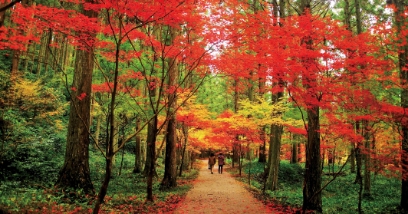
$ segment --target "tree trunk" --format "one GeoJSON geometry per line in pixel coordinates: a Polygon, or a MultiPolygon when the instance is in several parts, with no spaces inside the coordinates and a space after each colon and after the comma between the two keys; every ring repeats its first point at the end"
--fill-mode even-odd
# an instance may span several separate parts
{"type": "Polygon", "coordinates": [[[190,165],[189,162],[190,158],[188,158],[189,156],[188,157],[189,152],[187,148],[188,138],[188,126],[187,126],[184,124],[182,124],[181,127],[183,134],[181,150],[180,159],[179,176],[182,176],[182,171],[184,170],[188,170],[190,165]]]}
{"type": "MultiPolygon", "coordinates": [[[[306,111],[307,115],[307,133],[306,156],[304,181],[303,190],[303,210],[314,210],[318,212],[322,212],[322,197],[320,189],[321,189],[321,176],[322,172],[321,163],[320,140],[320,118],[319,114],[320,108],[315,102],[320,102],[321,98],[316,89],[316,84],[317,78],[314,70],[311,70],[312,65],[314,64],[316,59],[311,57],[303,57],[302,61],[305,71],[302,75],[304,87],[310,95],[314,102],[311,102],[311,100],[307,101],[306,111]]],[[[311,12],[310,0],[301,0],[301,10],[303,15],[306,15],[311,12]]],[[[313,50],[313,41],[310,35],[306,35],[302,42],[308,50],[313,50]]],[[[306,30],[309,26],[300,26],[306,30]]],[[[312,20],[308,21],[312,23],[312,20]]]]}
{"type": "MultiPolygon", "coordinates": [[[[173,91],[175,92],[169,92],[168,96],[168,105],[167,116],[168,120],[166,136],[166,143],[165,166],[165,170],[163,179],[160,185],[160,189],[163,190],[169,189],[177,186],[176,177],[177,179],[177,160],[176,156],[177,150],[177,137],[176,114],[176,90],[173,91]]],[[[169,91],[171,91],[171,87],[177,86],[178,69],[176,59],[172,58],[167,59],[168,69],[168,87],[169,91]]],[[[176,30],[169,27],[167,35],[167,40],[173,42],[176,35],[176,30]]]]}
{"type": "Polygon", "coordinates": [[[94,140],[95,140],[94,144],[95,142],[95,147],[99,146],[99,138],[101,127],[102,120],[102,116],[100,115],[98,115],[96,120],[97,120],[96,128],[95,133],[94,140]]]}
{"type": "MultiPolygon", "coordinates": [[[[112,169],[115,162],[115,154],[118,150],[119,138],[119,130],[116,119],[116,100],[118,88],[119,66],[120,49],[121,45],[120,39],[116,44],[115,57],[115,68],[114,73],[113,88],[111,94],[111,98],[109,106],[109,112],[108,116],[109,126],[109,138],[107,142],[106,151],[106,159],[105,157],[106,165],[105,178],[99,191],[96,203],[93,212],[94,214],[98,214],[100,207],[103,202],[107,192],[110,180],[112,176],[112,169]]],[[[123,20],[119,19],[119,25],[120,27],[123,20]]],[[[118,37],[121,37],[120,33],[118,37]]]]}
{"type": "MultiPolygon", "coordinates": [[[[234,168],[234,164],[238,162],[239,165],[240,157],[239,151],[240,151],[238,143],[239,143],[239,137],[237,136],[235,136],[236,141],[237,142],[233,143],[233,151],[232,164],[232,168],[234,168]]],[[[239,82],[239,79],[235,79],[234,82],[234,112],[237,113],[238,111],[239,91],[239,87],[238,89],[239,82]]]]}
{"type": "Polygon", "coordinates": [[[352,173],[356,173],[356,166],[355,149],[354,144],[352,144],[352,148],[350,150],[350,172],[352,173]]]}
{"type": "Polygon", "coordinates": [[[153,195],[153,177],[154,177],[156,173],[155,166],[156,152],[156,148],[157,126],[157,120],[158,122],[157,116],[153,116],[155,117],[149,122],[148,126],[147,147],[147,154],[146,163],[145,167],[144,172],[147,176],[147,196],[146,200],[148,201],[152,201],[154,200],[153,195]]]}
{"type": "MultiPolygon", "coordinates": [[[[133,173],[141,173],[142,171],[142,160],[141,141],[140,134],[137,134],[135,137],[135,165],[133,171],[133,173]]],[[[136,130],[137,132],[140,128],[140,119],[136,119],[136,130]]]]}
{"type": "MultiPolygon", "coordinates": [[[[398,56],[399,62],[400,81],[402,86],[401,95],[401,105],[404,109],[408,108],[408,62],[407,64],[408,56],[408,47],[407,43],[408,37],[403,35],[403,31],[407,25],[407,19],[405,14],[406,4],[406,0],[394,0],[395,5],[396,9],[395,16],[395,23],[397,27],[397,34],[399,38],[398,44],[405,44],[399,46],[398,56]]],[[[401,198],[400,205],[402,212],[408,212],[408,120],[406,119],[401,121],[401,133],[402,137],[401,148],[401,164],[402,168],[401,191],[401,198]]],[[[405,114],[403,117],[407,117],[405,114]]]]}
{"type": "MultiPolygon", "coordinates": [[[[354,183],[359,185],[358,198],[358,212],[361,213],[362,213],[362,209],[361,205],[362,203],[363,179],[361,171],[362,167],[362,159],[361,150],[363,146],[361,141],[358,141],[355,149],[356,165],[356,176],[355,181],[354,183]]],[[[356,131],[357,134],[361,133],[360,121],[356,121],[355,127],[356,131]]]]}
{"type": "Polygon", "coordinates": [[[364,120],[363,122],[364,128],[364,150],[365,148],[364,157],[364,196],[371,196],[371,160],[370,156],[371,152],[370,137],[369,126],[368,121],[364,120]]]}
{"type": "MultiPolygon", "coordinates": [[[[90,177],[89,158],[89,131],[91,95],[92,75],[94,64],[94,52],[93,48],[89,50],[77,50],[74,69],[73,86],[74,90],[71,91],[71,97],[69,121],[65,156],[64,165],[60,171],[56,186],[63,188],[83,189],[85,193],[92,194],[94,193],[94,188],[90,177]],[[86,94],[83,98],[82,94],[86,94]]],[[[92,18],[98,16],[94,11],[85,11],[81,9],[83,14],[92,18]]],[[[87,0],[86,2],[92,2],[91,0],[87,0]]]]}
{"type": "Polygon", "coordinates": [[[164,176],[160,185],[160,189],[163,190],[172,188],[177,186],[176,177],[177,179],[177,169],[176,148],[176,123],[175,118],[173,115],[172,117],[168,122],[166,138],[166,145],[165,166],[164,176]]]}
{"type": "Polygon", "coordinates": [[[298,155],[299,157],[298,151],[299,143],[297,142],[293,142],[292,147],[292,157],[290,159],[290,163],[298,163],[298,157],[299,159],[298,155]]]}
{"type": "Polygon", "coordinates": [[[282,136],[282,126],[276,125],[271,125],[271,133],[270,140],[269,157],[270,155],[269,166],[268,177],[266,183],[266,188],[267,190],[271,190],[273,191],[277,189],[278,185],[278,176],[280,160],[281,134],[282,136]]]}
{"type": "MultiPolygon", "coordinates": [[[[4,24],[6,17],[6,9],[5,11],[1,11],[0,14],[0,27],[3,27],[4,25],[4,24]]],[[[5,2],[4,3],[0,3],[0,8],[2,8],[8,4],[5,2]]]]}
{"type": "MultiPolygon", "coordinates": [[[[265,188],[273,191],[277,189],[278,185],[278,176],[280,160],[281,140],[283,129],[281,125],[276,124],[272,124],[271,127],[270,143],[269,148],[268,165],[267,169],[268,175],[265,188]]],[[[273,76],[274,80],[273,85],[274,88],[278,88],[277,92],[272,94],[272,103],[275,104],[279,102],[283,96],[284,83],[280,74],[273,76]]],[[[280,1],[281,5],[279,6],[277,1],[272,1],[274,14],[273,13],[274,25],[278,25],[278,20],[279,15],[282,19],[285,15],[284,8],[285,1],[280,1]],[[279,14],[279,8],[281,9],[279,14]]],[[[274,116],[280,117],[282,113],[278,113],[274,116]]]]}
{"type": "Polygon", "coordinates": [[[319,132],[320,128],[319,119],[319,107],[315,106],[307,110],[308,120],[307,136],[308,136],[306,148],[306,153],[305,174],[304,178],[303,199],[303,210],[315,210],[321,213],[322,209],[322,201],[320,189],[321,187],[321,175],[322,171],[320,161],[321,163],[320,146],[320,136],[319,132]]]}
{"type": "Polygon", "coordinates": [[[265,127],[264,125],[260,131],[260,138],[263,143],[259,148],[259,157],[258,162],[261,163],[266,163],[266,138],[265,127]]]}
{"type": "Polygon", "coordinates": [[[18,73],[19,67],[20,51],[16,50],[14,50],[12,51],[12,55],[11,72],[11,78],[15,78],[18,73]]]}

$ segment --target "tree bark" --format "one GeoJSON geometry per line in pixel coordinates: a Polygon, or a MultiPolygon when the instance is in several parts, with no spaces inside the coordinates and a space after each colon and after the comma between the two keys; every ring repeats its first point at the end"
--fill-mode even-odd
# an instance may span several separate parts
{"type": "MultiPolygon", "coordinates": [[[[165,165],[165,170],[163,179],[160,185],[160,189],[163,190],[169,189],[177,186],[177,180],[176,182],[177,174],[177,148],[176,144],[177,139],[176,112],[176,90],[173,92],[171,92],[171,88],[176,86],[178,84],[177,80],[178,74],[178,70],[177,63],[175,58],[170,58],[167,60],[168,68],[168,88],[169,93],[167,97],[168,99],[168,103],[167,116],[168,120],[166,136],[166,142],[165,165]]],[[[176,34],[176,30],[169,27],[167,34],[167,40],[172,42],[175,38],[176,34]]]]}
{"type": "Polygon", "coordinates": [[[315,210],[321,213],[322,209],[322,199],[320,190],[321,186],[321,175],[322,171],[321,166],[320,143],[320,136],[319,129],[320,131],[319,116],[319,107],[315,106],[307,110],[308,120],[307,136],[308,136],[306,147],[306,156],[305,171],[303,193],[303,210],[315,210]]]}
{"type": "Polygon", "coordinates": [[[97,119],[95,134],[94,139],[95,141],[94,144],[95,142],[95,146],[96,148],[99,144],[99,138],[101,127],[102,120],[102,116],[100,115],[98,115],[96,121],[97,119]]]}
{"type": "Polygon", "coordinates": [[[260,131],[260,138],[263,143],[259,148],[259,155],[258,162],[261,163],[266,163],[266,139],[265,126],[264,126],[260,129],[259,133],[260,131]]]}
{"type": "Polygon", "coordinates": [[[172,188],[177,186],[176,177],[177,179],[177,169],[176,148],[176,124],[175,117],[173,114],[168,122],[166,138],[166,145],[165,166],[164,176],[160,185],[160,189],[163,190],[172,188]]]}
{"type": "MultiPolygon", "coordinates": [[[[281,140],[283,129],[282,125],[276,124],[271,124],[271,131],[269,148],[268,163],[268,167],[266,168],[268,175],[265,186],[266,190],[271,190],[273,191],[277,189],[278,185],[278,176],[280,160],[281,140]]],[[[278,92],[272,94],[272,103],[275,104],[279,102],[283,96],[283,90],[284,84],[281,77],[278,75],[273,76],[274,80],[273,87],[279,87],[278,92]]],[[[278,1],[274,0],[272,3],[273,7],[273,13],[274,25],[279,25],[277,20],[279,16],[282,18],[284,17],[284,6],[285,1],[280,1],[282,9],[280,14],[278,13],[279,9],[278,1]]],[[[274,116],[280,117],[280,113],[274,116]]]]}
{"type": "Polygon", "coordinates": [[[147,146],[147,158],[145,167],[145,171],[147,176],[147,196],[146,200],[148,201],[152,201],[154,200],[153,195],[153,177],[155,176],[156,172],[155,168],[156,156],[156,147],[157,127],[157,123],[158,119],[155,115],[152,120],[148,123],[148,127],[147,146]]]}
{"type": "MultiPolygon", "coordinates": [[[[363,146],[361,141],[358,141],[356,146],[355,148],[356,166],[356,176],[355,181],[354,183],[359,185],[358,198],[358,209],[359,213],[362,213],[362,208],[361,204],[362,204],[363,179],[361,171],[362,169],[362,159],[361,150],[363,146]]],[[[360,121],[356,121],[355,125],[356,129],[356,134],[360,134],[361,132],[360,121]]]]}
{"type": "MultiPolygon", "coordinates": [[[[75,62],[73,86],[74,90],[71,91],[71,97],[69,121],[64,165],[60,171],[56,186],[63,188],[83,189],[87,193],[94,193],[94,188],[90,178],[89,157],[89,131],[90,114],[92,74],[94,65],[94,53],[93,48],[89,50],[77,50],[75,62]],[[81,98],[84,93],[85,97],[81,98]]],[[[81,11],[89,17],[96,17],[96,13],[89,11],[81,11]]]]}
{"type": "MultiPolygon", "coordinates": [[[[407,64],[408,57],[408,47],[407,43],[408,37],[403,35],[403,31],[406,27],[408,22],[405,13],[405,11],[407,4],[405,0],[393,0],[396,8],[395,17],[395,24],[397,27],[397,34],[399,37],[398,43],[406,45],[399,46],[398,56],[399,62],[400,81],[402,86],[401,95],[401,107],[405,109],[404,113],[408,107],[408,62],[407,64]]],[[[401,191],[401,198],[400,205],[402,212],[408,212],[408,124],[407,115],[404,115],[401,117],[406,118],[401,120],[401,133],[402,137],[401,148],[401,164],[402,168],[401,191]]]]}
{"type": "MultiPolygon", "coordinates": [[[[137,134],[135,137],[135,165],[133,171],[133,173],[141,173],[142,171],[142,156],[141,139],[140,134],[137,134]]],[[[140,119],[136,119],[136,130],[137,132],[140,128],[140,119]]]]}
{"type": "Polygon", "coordinates": [[[370,139],[369,122],[365,120],[363,121],[364,129],[364,151],[365,149],[364,156],[364,189],[364,196],[371,196],[371,159],[370,155],[371,151],[370,139]]]}
{"type": "MultiPolygon", "coordinates": [[[[107,142],[106,151],[106,156],[105,160],[106,162],[105,169],[106,167],[105,173],[105,177],[101,187],[99,191],[96,203],[93,212],[94,214],[98,214],[100,207],[104,200],[105,195],[106,196],[110,180],[112,176],[112,169],[115,162],[115,154],[118,150],[118,143],[119,145],[118,136],[119,130],[116,119],[116,100],[118,89],[119,65],[120,50],[121,44],[121,40],[118,40],[115,45],[116,45],[115,56],[115,65],[113,85],[110,102],[108,118],[109,124],[108,135],[109,137],[107,142]]],[[[119,19],[119,28],[121,25],[122,21],[123,20],[119,19]]],[[[121,31],[119,31],[119,37],[121,37],[121,31]]]]}
{"type": "Polygon", "coordinates": [[[278,185],[278,176],[280,160],[281,134],[282,136],[282,126],[276,125],[271,125],[270,147],[269,151],[270,155],[269,168],[268,177],[266,183],[266,188],[267,190],[271,190],[273,191],[277,189],[278,185]]]}
{"type": "Polygon", "coordinates": [[[297,140],[297,135],[293,134],[292,134],[294,142],[292,142],[292,148],[291,159],[291,163],[294,164],[298,163],[298,156],[299,156],[298,152],[299,142],[297,140]]]}
{"type": "MultiPolygon", "coordinates": [[[[321,176],[322,172],[321,163],[320,140],[320,117],[319,115],[320,109],[319,105],[308,100],[306,106],[307,120],[307,133],[306,156],[304,181],[303,190],[303,210],[314,210],[318,212],[322,212],[322,197],[320,189],[321,189],[321,176]]],[[[310,99],[314,99],[314,102],[320,102],[321,98],[316,89],[316,83],[317,79],[315,72],[312,68],[316,59],[309,57],[303,57],[302,61],[305,71],[302,75],[303,80],[303,84],[309,95],[311,95],[310,99]]],[[[301,7],[302,15],[308,15],[311,11],[310,0],[301,0],[301,7]]],[[[313,50],[313,41],[310,35],[306,35],[303,39],[302,43],[305,44],[307,49],[313,50]]],[[[312,20],[308,21],[312,23],[312,20]]],[[[307,26],[305,26],[306,30],[307,26]]]]}

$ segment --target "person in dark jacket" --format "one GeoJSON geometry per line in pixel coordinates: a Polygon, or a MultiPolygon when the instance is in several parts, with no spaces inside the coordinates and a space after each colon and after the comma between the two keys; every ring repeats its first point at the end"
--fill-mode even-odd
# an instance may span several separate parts
{"type": "Polygon", "coordinates": [[[224,157],[222,153],[219,153],[218,158],[218,167],[219,165],[218,169],[218,173],[221,174],[222,174],[224,162],[225,157],[224,157]]]}
{"type": "Polygon", "coordinates": [[[215,153],[211,153],[208,160],[208,165],[212,175],[213,173],[213,166],[214,166],[216,162],[216,158],[214,154],[215,153]]]}

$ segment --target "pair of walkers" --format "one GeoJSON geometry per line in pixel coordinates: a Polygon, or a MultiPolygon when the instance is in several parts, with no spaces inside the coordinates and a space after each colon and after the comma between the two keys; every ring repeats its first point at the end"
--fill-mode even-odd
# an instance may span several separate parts
{"type": "MultiPolygon", "coordinates": [[[[225,162],[224,161],[225,158],[222,153],[219,153],[218,158],[217,156],[218,162],[218,173],[221,174],[222,174],[223,170],[223,166],[225,162]]],[[[214,154],[215,153],[211,153],[209,158],[208,161],[209,169],[211,170],[211,174],[213,174],[213,167],[216,163],[216,158],[214,154]]]]}

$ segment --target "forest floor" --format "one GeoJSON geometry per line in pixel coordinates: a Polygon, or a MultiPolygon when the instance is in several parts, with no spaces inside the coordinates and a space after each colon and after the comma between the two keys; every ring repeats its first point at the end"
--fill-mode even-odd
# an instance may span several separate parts
{"type": "Polygon", "coordinates": [[[199,174],[197,178],[194,182],[193,187],[187,194],[185,199],[180,205],[175,212],[177,214],[184,214],[217,213],[274,213],[267,208],[263,203],[255,198],[251,193],[247,191],[244,184],[234,179],[228,172],[229,165],[224,165],[224,169],[222,174],[218,174],[218,165],[214,165],[213,175],[208,168],[207,160],[201,160],[199,164],[199,174]]]}

